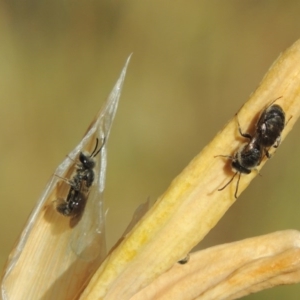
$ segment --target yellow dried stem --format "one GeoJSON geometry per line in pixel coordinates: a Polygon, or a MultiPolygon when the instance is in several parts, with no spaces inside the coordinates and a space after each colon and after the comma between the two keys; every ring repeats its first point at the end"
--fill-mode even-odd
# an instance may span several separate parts
{"type": "MultiPolygon", "coordinates": [[[[242,141],[238,132],[237,122],[234,116],[231,121],[217,135],[209,145],[205,147],[199,155],[194,158],[178,177],[174,179],[167,191],[161,196],[150,210],[108,257],[95,274],[80,298],[82,300],[109,299],[129,299],[144,287],[148,285],[157,277],[171,268],[175,262],[185,256],[216,224],[228,209],[235,201],[234,194],[236,186],[235,181],[222,191],[216,191],[229,180],[232,175],[229,162],[221,158],[214,158],[215,155],[226,154],[232,155],[239,147],[242,141]]],[[[250,98],[238,112],[239,121],[244,130],[254,127],[259,113],[275,99],[282,96],[277,102],[285,111],[287,118],[293,116],[282,133],[282,141],[292,128],[299,116],[300,110],[300,41],[298,41],[280,56],[263,79],[260,85],[250,98]]],[[[240,194],[257,174],[255,171],[246,176],[242,176],[239,187],[240,194]]],[[[263,166],[266,161],[266,158],[259,167],[263,166]]]]}

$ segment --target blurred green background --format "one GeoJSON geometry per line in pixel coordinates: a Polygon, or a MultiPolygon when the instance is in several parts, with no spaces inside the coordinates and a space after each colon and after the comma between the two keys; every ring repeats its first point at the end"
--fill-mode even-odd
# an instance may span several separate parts
{"type": "MultiPolygon", "coordinates": [[[[134,209],[149,197],[154,201],[168,186],[171,181],[214,136],[248,98],[278,55],[300,37],[300,1],[156,1],[129,1],[30,0],[20,1],[0,1],[0,96],[1,198],[0,235],[1,246],[0,266],[2,267],[30,212],[56,167],[80,140],[87,127],[105,100],[116,81],[128,55],[133,52],[118,110],[108,145],[107,187],[105,193],[106,205],[109,209],[107,228],[109,247],[115,243],[130,220],[134,209]]],[[[300,143],[297,137],[298,124],[281,146],[274,157],[262,170],[262,178],[258,176],[201,244],[201,248],[290,228],[300,229],[299,208],[299,193],[300,143]]],[[[277,288],[246,297],[248,299],[299,299],[300,285],[277,288]]]]}

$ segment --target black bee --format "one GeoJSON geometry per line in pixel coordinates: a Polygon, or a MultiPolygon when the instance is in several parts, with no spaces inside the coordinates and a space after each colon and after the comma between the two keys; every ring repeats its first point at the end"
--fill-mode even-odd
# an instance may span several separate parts
{"type": "Polygon", "coordinates": [[[279,105],[273,104],[278,98],[262,112],[256,125],[256,131],[253,137],[247,133],[243,133],[238,122],[239,133],[250,141],[248,143],[240,147],[238,151],[233,155],[235,156],[218,155],[232,160],[231,166],[235,173],[231,179],[221,188],[217,190],[220,191],[227,187],[230,184],[237,174],[239,174],[235,194],[235,198],[237,198],[238,188],[241,174],[250,174],[252,170],[259,166],[263,158],[264,154],[269,158],[271,157],[267,149],[273,146],[276,148],[279,146],[281,138],[281,133],[285,126],[285,114],[283,110],[279,105]]]}
{"type": "Polygon", "coordinates": [[[252,170],[256,168],[260,163],[262,159],[263,155],[263,148],[256,138],[249,137],[251,135],[241,133],[240,130],[241,135],[250,139],[250,142],[241,146],[237,152],[232,156],[218,155],[232,160],[231,167],[232,165],[232,169],[235,173],[231,179],[221,188],[217,190],[220,191],[227,187],[230,184],[237,174],[239,174],[238,180],[236,185],[235,198],[237,198],[238,189],[240,180],[241,174],[250,174],[252,170]]]}
{"type": "Polygon", "coordinates": [[[268,108],[264,110],[260,117],[256,126],[256,135],[261,145],[265,148],[265,152],[268,158],[271,158],[267,148],[272,146],[276,148],[279,146],[281,139],[281,133],[285,126],[285,114],[282,108],[278,105],[274,104],[269,106],[268,108]]]}
{"type": "Polygon", "coordinates": [[[71,180],[66,180],[70,187],[66,200],[61,200],[59,204],[56,206],[56,210],[60,213],[65,216],[74,217],[79,215],[83,212],[87,198],[88,193],[90,188],[93,183],[95,177],[94,170],[95,164],[94,157],[99,154],[103,147],[105,143],[105,138],[101,146],[97,151],[98,143],[98,139],[96,139],[96,145],[91,155],[87,155],[81,152],[80,151],[79,158],[80,163],[77,166],[75,174],[71,180]]]}

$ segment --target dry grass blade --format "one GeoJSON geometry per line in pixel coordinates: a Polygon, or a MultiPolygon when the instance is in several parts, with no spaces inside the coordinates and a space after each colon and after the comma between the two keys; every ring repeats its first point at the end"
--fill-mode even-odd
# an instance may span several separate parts
{"type": "Polygon", "coordinates": [[[300,234],[298,231],[288,230],[258,237],[251,238],[237,242],[222,245],[210,248],[191,254],[189,263],[185,265],[176,264],[169,270],[160,276],[152,283],[135,295],[131,300],[149,300],[151,299],[162,300],[170,299],[175,300],[190,300],[197,299],[202,300],[225,299],[236,299],[249,294],[280,284],[288,284],[300,281],[300,234]]]}
{"type": "MultiPolygon", "coordinates": [[[[233,118],[202,152],[197,156],[193,160],[171,184],[165,193],[161,196],[150,210],[107,258],[95,274],[80,299],[84,300],[107,299],[129,299],[154,280],[172,267],[174,263],[186,255],[215,225],[234,202],[235,183],[231,184],[222,192],[216,191],[228,181],[232,173],[229,169],[229,164],[221,158],[214,158],[215,155],[234,153],[240,145],[241,141],[238,131],[236,118],[233,118]]],[[[300,40],[280,56],[269,71],[256,91],[237,113],[242,127],[247,131],[247,126],[253,126],[260,112],[275,99],[282,96],[277,102],[285,111],[287,118],[293,116],[282,133],[282,141],[292,128],[300,113],[300,40]]],[[[240,194],[257,174],[253,172],[246,176],[242,176],[239,188],[240,194]]],[[[259,167],[263,167],[265,159],[259,167]]]]}
{"type": "Polygon", "coordinates": [[[98,114],[80,143],[67,157],[56,170],[31,215],[15,247],[11,253],[4,272],[1,283],[1,295],[3,300],[34,299],[64,299],[73,299],[86,280],[95,270],[106,255],[104,228],[104,214],[102,208],[102,194],[104,187],[106,164],[106,144],[121,92],[129,60],[129,58],[124,68],[104,107],[98,114]],[[72,178],[72,174],[77,163],[79,151],[88,150],[90,154],[95,146],[95,139],[106,141],[101,151],[101,155],[97,155],[98,161],[95,168],[95,182],[84,209],[84,213],[78,218],[69,218],[58,214],[55,208],[60,198],[66,199],[70,186],[63,178],[72,178]]]}

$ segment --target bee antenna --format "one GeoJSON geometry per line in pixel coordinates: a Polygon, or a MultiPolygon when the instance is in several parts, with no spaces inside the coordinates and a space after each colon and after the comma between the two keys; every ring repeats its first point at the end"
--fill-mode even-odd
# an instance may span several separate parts
{"type": "Polygon", "coordinates": [[[283,98],[283,96],[279,96],[281,97],[278,97],[270,103],[267,107],[267,108],[271,106],[273,103],[282,98],[283,98]]]}
{"type": "Polygon", "coordinates": [[[99,142],[98,138],[96,138],[96,144],[94,149],[90,156],[91,157],[93,157],[93,155],[95,152],[98,146],[98,142],[99,142]]]}
{"type": "Polygon", "coordinates": [[[104,136],[102,144],[98,151],[93,155],[93,157],[97,156],[102,149],[105,143],[106,139],[104,136]]]}

